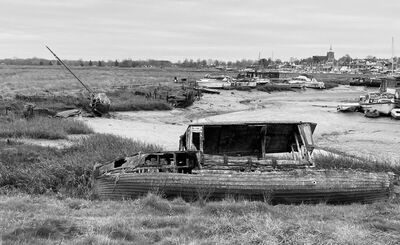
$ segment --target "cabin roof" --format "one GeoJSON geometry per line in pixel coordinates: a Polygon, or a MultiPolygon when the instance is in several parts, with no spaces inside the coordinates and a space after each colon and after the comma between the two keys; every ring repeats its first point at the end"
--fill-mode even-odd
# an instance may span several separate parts
{"type": "Polygon", "coordinates": [[[280,125],[278,124],[285,125],[289,125],[287,124],[295,125],[308,124],[315,125],[317,124],[313,122],[293,121],[227,121],[225,122],[197,122],[189,124],[189,126],[217,126],[236,125],[280,125]]]}

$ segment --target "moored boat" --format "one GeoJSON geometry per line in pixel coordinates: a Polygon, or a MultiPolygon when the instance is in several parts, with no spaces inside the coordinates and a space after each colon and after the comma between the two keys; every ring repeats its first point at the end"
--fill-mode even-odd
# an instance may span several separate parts
{"type": "Polygon", "coordinates": [[[364,112],[364,116],[370,118],[378,118],[380,116],[380,112],[376,109],[366,109],[364,112]]]}
{"type": "Polygon", "coordinates": [[[344,104],[340,104],[337,106],[337,110],[343,112],[354,112],[359,111],[361,107],[359,103],[342,103],[344,104]]]}
{"type": "Polygon", "coordinates": [[[380,114],[386,115],[390,115],[391,111],[396,107],[395,101],[394,94],[386,93],[370,93],[365,96],[360,97],[360,105],[363,111],[368,113],[372,115],[371,113],[376,111],[380,114]]]}
{"type": "Polygon", "coordinates": [[[303,87],[308,88],[323,89],[325,88],[325,84],[322,82],[318,82],[315,78],[311,77],[309,77],[306,75],[300,75],[300,76],[293,78],[287,82],[293,86],[303,87]]]}
{"type": "Polygon", "coordinates": [[[197,81],[196,82],[199,87],[202,87],[210,89],[221,89],[226,87],[230,87],[232,82],[232,78],[228,76],[222,75],[215,76],[207,74],[204,78],[197,81]]]}
{"type": "Polygon", "coordinates": [[[400,119],[400,108],[396,108],[391,111],[391,116],[396,119],[400,119]]]}

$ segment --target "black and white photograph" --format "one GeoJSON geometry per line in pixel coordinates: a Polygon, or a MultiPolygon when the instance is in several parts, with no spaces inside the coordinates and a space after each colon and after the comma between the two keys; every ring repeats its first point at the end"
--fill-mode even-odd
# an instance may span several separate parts
{"type": "Polygon", "coordinates": [[[254,0],[248,1],[224,0],[0,0],[0,245],[84,245],[157,244],[161,245],[234,244],[311,244],[400,245],[400,58],[400,1],[326,0],[254,0]]]}

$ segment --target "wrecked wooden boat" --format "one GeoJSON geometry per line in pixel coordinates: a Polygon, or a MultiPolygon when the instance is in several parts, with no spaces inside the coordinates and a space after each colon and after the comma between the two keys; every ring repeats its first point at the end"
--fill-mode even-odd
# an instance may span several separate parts
{"type": "Polygon", "coordinates": [[[46,45],[46,47],[53,55],[58,61],[61,64],[75,77],[78,81],[89,93],[90,104],[89,105],[92,111],[95,116],[100,116],[108,114],[111,106],[111,102],[109,98],[107,97],[105,93],[94,93],[82,80],[78,78],[66,64],[48,47],[46,45]]]}
{"type": "Polygon", "coordinates": [[[167,196],[180,196],[187,200],[195,200],[199,198],[220,199],[227,197],[237,197],[255,200],[266,200],[279,203],[326,202],[331,203],[354,202],[370,202],[388,197],[391,189],[392,175],[388,173],[371,173],[353,170],[318,170],[313,168],[312,153],[315,146],[312,136],[317,124],[309,122],[257,122],[235,123],[199,123],[190,125],[180,139],[180,151],[174,151],[139,153],[104,164],[96,164],[94,171],[94,193],[101,199],[113,199],[136,198],[152,191],[161,193],[167,196]]]}

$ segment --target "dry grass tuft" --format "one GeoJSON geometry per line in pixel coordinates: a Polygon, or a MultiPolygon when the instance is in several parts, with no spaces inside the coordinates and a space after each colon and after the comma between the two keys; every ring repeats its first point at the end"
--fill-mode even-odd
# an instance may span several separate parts
{"type": "Polygon", "coordinates": [[[234,216],[238,215],[241,216],[246,215],[252,213],[267,213],[272,211],[269,204],[262,202],[257,202],[241,201],[239,202],[226,200],[219,202],[210,202],[205,205],[202,209],[202,213],[205,215],[217,217],[223,215],[230,215],[234,216]]]}
{"type": "Polygon", "coordinates": [[[59,200],[51,196],[32,196],[20,194],[10,196],[0,195],[0,231],[4,244],[52,244],[56,243],[75,244],[204,244],[261,244],[266,242],[274,244],[395,244],[399,240],[400,210],[398,204],[387,202],[370,204],[332,205],[321,204],[315,205],[278,205],[274,206],[261,202],[226,200],[219,202],[211,202],[202,207],[195,203],[187,203],[180,198],[170,201],[155,194],[150,194],[137,200],[113,201],[95,201],[76,199],[59,200]],[[187,207],[184,213],[173,212],[175,205],[187,207]],[[85,206],[82,208],[70,208],[77,206],[85,206]]]}
{"type": "Polygon", "coordinates": [[[17,228],[11,232],[7,233],[1,238],[5,241],[14,241],[16,242],[22,240],[22,241],[27,240],[34,238],[39,238],[55,240],[66,239],[72,239],[72,238],[82,234],[83,232],[80,227],[66,219],[58,219],[50,218],[43,221],[37,221],[29,225],[29,227],[17,228]]]}
{"type": "Polygon", "coordinates": [[[371,159],[356,157],[344,154],[343,153],[333,154],[318,154],[313,156],[315,163],[317,168],[322,169],[356,169],[374,172],[392,172],[398,175],[400,174],[400,165],[394,162],[387,161],[383,160],[371,159]]]}
{"type": "Polygon", "coordinates": [[[72,119],[62,119],[42,117],[36,117],[29,120],[22,119],[10,118],[5,122],[1,123],[0,133],[0,137],[7,138],[19,138],[50,139],[65,139],[70,134],[89,134],[93,133],[93,130],[81,121],[76,120],[72,119]]]}
{"type": "Polygon", "coordinates": [[[159,215],[170,215],[168,216],[175,215],[184,214],[188,212],[189,208],[188,204],[184,202],[185,203],[177,202],[170,202],[165,199],[162,198],[158,195],[152,193],[148,193],[144,198],[140,199],[140,203],[143,209],[144,210],[151,213],[156,213],[159,215]]]}

